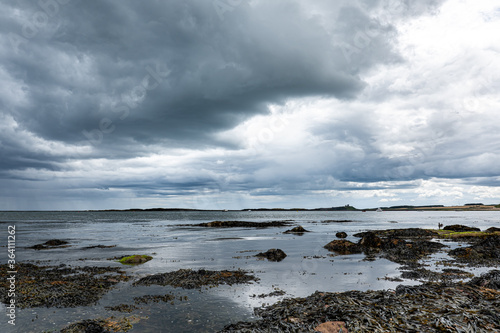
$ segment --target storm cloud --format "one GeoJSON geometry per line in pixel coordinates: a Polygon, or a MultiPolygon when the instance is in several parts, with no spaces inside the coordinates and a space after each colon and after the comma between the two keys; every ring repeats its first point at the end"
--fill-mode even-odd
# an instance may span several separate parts
{"type": "Polygon", "coordinates": [[[0,96],[0,209],[76,209],[140,207],[241,208],[248,206],[331,206],[348,202],[375,206],[387,201],[402,203],[455,203],[464,200],[499,200],[499,126],[495,119],[499,104],[499,45],[494,36],[500,24],[500,11],[493,1],[470,2],[448,1],[336,1],[262,0],[114,1],[48,0],[37,2],[21,1],[1,3],[0,96]]]}

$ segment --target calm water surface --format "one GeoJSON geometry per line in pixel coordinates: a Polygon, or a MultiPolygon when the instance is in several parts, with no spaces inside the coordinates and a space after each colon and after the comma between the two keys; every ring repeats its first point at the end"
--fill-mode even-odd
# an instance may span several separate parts
{"type": "MultiPolygon", "coordinates": [[[[415,281],[391,282],[381,278],[400,276],[399,265],[383,259],[364,262],[364,255],[334,256],[322,247],[335,238],[335,232],[346,231],[349,240],[358,241],[352,234],[369,229],[406,228],[410,227],[437,228],[438,224],[463,224],[483,229],[493,226],[500,227],[500,212],[269,212],[250,211],[246,212],[0,212],[0,244],[4,250],[0,257],[0,264],[7,263],[7,226],[16,225],[16,260],[24,262],[39,262],[52,265],[93,266],[124,266],[107,258],[135,254],[151,254],[154,259],[142,265],[123,268],[134,278],[129,282],[121,283],[94,306],[88,307],[56,309],[39,308],[19,310],[15,328],[7,324],[7,316],[0,320],[0,332],[29,332],[58,331],[67,324],[78,320],[102,317],[135,315],[143,318],[128,332],[213,332],[229,323],[253,318],[253,308],[264,303],[270,304],[286,297],[305,297],[317,290],[330,291],[393,289],[399,284],[415,284],[415,281]],[[138,278],[151,274],[173,271],[181,268],[230,269],[242,269],[251,271],[259,278],[260,282],[244,285],[222,286],[201,291],[159,286],[134,287],[130,284],[138,278]],[[283,233],[287,228],[254,229],[250,228],[208,229],[189,225],[216,220],[267,221],[288,220],[311,231],[301,236],[283,233]],[[189,297],[187,301],[146,305],[130,315],[109,311],[103,307],[121,304],[133,304],[133,297],[154,294],[162,295],[168,293],[189,297]],[[67,248],[38,251],[26,248],[55,238],[69,241],[71,246],[67,248]],[[269,262],[253,256],[271,248],[281,248],[288,256],[281,262],[269,262]],[[286,291],[284,296],[259,298],[254,295],[267,294],[277,289],[286,291]],[[117,245],[106,249],[83,249],[95,245],[117,245]]],[[[430,258],[429,263],[447,257],[440,253],[430,258]]],[[[476,275],[486,269],[470,269],[476,275]]],[[[449,247],[459,246],[455,243],[448,242],[449,247]]],[[[434,265],[428,269],[443,269],[434,265]]]]}

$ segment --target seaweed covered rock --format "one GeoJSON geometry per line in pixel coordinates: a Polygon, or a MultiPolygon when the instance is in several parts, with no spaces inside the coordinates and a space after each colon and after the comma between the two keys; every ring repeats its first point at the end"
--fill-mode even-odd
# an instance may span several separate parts
{"type": "Polygon", "coordinates": [[[339,293],[316,292],[308,297],[286,299],[272,305],[255,309],[255,314],[261,318],[255,321],[237,323],[226,326],[221,332],[250,332],[254,333],[273,332],[312,332],[326,322],[344,322],[348,332],[498,332],[500,328],[500,317],[497,307],[500,301],[500,292],[496,290],[480,288],[470,285],[458,283],[428,283],[416,286],[398,286],[395,291],[350,291],[339,293]]]}
{"type": "MultiPolygon", "coordinates": [[[[18,273],[16,283],[16,305],[20,308],[47,307],[72,307],[93,305],[106,293],[115,285],[121,281],[127,281],[129,277],[121,269],[114,267],[69,267],[64,265],[58,266],[39,266],[27,263],[17,263],[16,268],[18,273]]],[[[5,303],[9,301],[8,295],[9,285],[6,279],[9,275],[8,271],[11,269],[6,265],[0,265],[0,293],[1,301],[5,303]]]]}
{"type": "Polygon", "coordinates": [[[97,248],[101,249],[112,248],[116,247],[118,245],[104,245],[101,244],[97,245],[89,246],[82,248],[86,250],[89,249],[93,249],[97,248]]]}
{"type": "Polygon", "coordinates": [[[483,256],[471,247],[467,247],[463,248],[457,248],[449,251],[449,255],[455,257],[466,260],[478,260],[483,258],[483,256]]]}
{"type": "Polygon", "coordinates": [[[134,285],[169,285],[175,287],[179,287],[187,289],[192,289],[199,288],[203,286],[217,286],[223,284],[228,284],[226,285],[249,283],[252,281],[259,281],[256,277],[243,270],[231,271],[226,270],[220,271],[214,271],[202,269],[198,270],[185,269],[181,269],[176,271],[151,275],[134,282],[134,285]]]}
{"type": "Polygon", "coordinates": [[[368,234],[373,233],[379,237],[394,238],[410,239],[419,238],[433,238],[438,236],[439,234],[435,231],[418,228],[407,228],[403,229],[398,229],[376,230],[368,231],[354,234],[355,237],[364,237],[368,234]]]}
{"type": "Polygon", "coordinates": [[[383,248],[387,250],[390,249],[401,247],[406,247],[407,241],[401,238],[394,237],[390,237],[386,239],[385,240],[383,244],[383,248]]]}
{"type": "Polygon", "coordinates": [[[343,239],[347,237],[347,233],[343,232],[337,232],[336,235],[337,238],[343,239]]]}
{"type": "Polygon", "coordinates": [[[263,257],[266,258],[270,261],[274,261],[278,262],[283,260],[287,255],[286,256],[285,252],[280,249],[269,249],[268,251],[261,253],[259,253],[255,256],[259,257],[263,257]]]}
{"type": "Polygon", "coordinates": [[[447,246],[440,243],[423,240],[416,240],[412,242],[403,242],[392,239],[384,242],[384,250],[381,255],[382,257],[394,262],[402,264],[406,264],[417,261],[431,254],[435,253],[447,246]]]}
{"type": "Polygon", "coordinates": [[[60,331],[62,333],[111,333],[111,331],[105,328],[106,322],[103,320],[84,320],[79,322],[71,324],[67,326],[60,331]]]}
{"type": "MultiPolygon", "coordinates": [[[[288,221],[278,221],[260,222],[238,221],[213,221],[211,222],[196,224],[194,226],[204,227],[219,228],[245,227],[259,228],[276,227],[288,226],[292,224],[288,221]]],[[[192,224],[188,226],[193,226],[192,224]]]]}
{"type": "Polygon", "coordinates": [[[468,247],[462,248],[457,248],[449,251],[449,255],[454,257],[460,262],[467,263],[473,265],[478,265],[495,266],[500,265],[500,235],[492,235],[481,239],[472,245],[468,247]]]}
{"type": "Polygon", "coordinates": [[[477,231],[481,231],[479,228],[466,226],[464,225],[460,225],[456,224],[458,225],[452,225],[446,226],[442,229],[445,230],[447,230],[457,232],[468,232],[477,231]]]}
{"type": "Polygon", "coordinates": [[[308,232],[310,232],[309,231],[305,229],[301,226],[298,226],[291,229],[284,232],[284,233],[289,234],[289,233],[298,234],[302,234],[308,232]]]}
{"type": "Polygon", "coordinates": [[[446,246],[440,243],[427,240],[438,234],[428,230],[414,228],[408,229],[396,229],[368,231],[355,234],[356,237],[361,237],[357,244],[351,242],[346,240],[335,240],[324,246],[327,249],[342,254],[348,254],[365,252],[368,255],[379,254],[377,255],[397,263],[404,264],[414,263],[426,256],[439,251],[446,246]]]}
{"type": "Polygon", "coordinates": [[[361,253],[363,248],[359,245],[347,240],[333,240],[324,246],[325,249],[336,252],[340,254],[348,254],[361,253]]]}
{"type": "Polygon", "coordinates": [[[70,324],[62,329],[60,332],[63,333],[103,333],[122,332],[126,332],[133,328],[133,324],[137,323],[141,320],[147,318],[133,315],[119,318],[114,317],[83,320],[75,323],[70,324]]]}
{"type": "Polygon", "coordinates": [[[153,259],[153,257],[146,255],[133,255],[131,256],[127,256],[120,259],[119,262],[123,264],[130,265],[136,265],[144,263],[149,261],[153,259]]]}
{"type": "Polygon", "coordinates": [[[41,244],[37,244],[29,248],[37,250],[42,250],[54,248],[61,248],[68,247],[69,242],[64,240],[54,239],[50,240],[45,242],[46,243],[41,244]]]}
{"type": "Polygon", "coordinates": [[[381,238],[377,236],[372,232],[367,232],[363,237],[359,242],[359,243],[362,247],[375,248],[381,248],[383,244],[383,242],[381,238]]]}
{"type": "Polygon", "coordinates": [[[478,277],[473,278],[468,284],[472,286],[488,288],[491,289],[500,290],[500,270],[492,270],[492,271],[485,273],[478,277]]]}

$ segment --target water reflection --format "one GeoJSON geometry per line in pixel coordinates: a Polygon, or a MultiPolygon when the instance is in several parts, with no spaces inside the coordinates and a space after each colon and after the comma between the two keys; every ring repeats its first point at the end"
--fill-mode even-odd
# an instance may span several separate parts
{"type": "MultiPolygon", "coordinates": [[[[385,212],[381,213],[341,212],[162,212],[22,213],[0,213],[0,220],[6,223],[15,223],[18,231],[18,260],[33,262],[48,260],[50,265],[65,264],[75,266],[120,266],[135,279],[151,274],[174,271],[182,268],[222,270],[244,269],[250,271],[261,281],[247,285],[221,286],[200,291],[155,286],[147,287],[134,287],[129,283],[121,283],[94,306],[68,309],[39,308],[19,310],[16,328],[12,330],[4,321],[0,322],[0,332],[40,332],[44,330],[58,330],[69,323],[80,320],[102,317],[135,315],[149,318],[139,320],[130,332],[212,332],[231,322],[252,319],[254,307],[275,302],[286,297],[305,297],[316,291],[342,292],[348,290],[395,289],[398,284],[418,284],[414,281],[393,282],[385,279],[400,276],[399,265],[384,259],[366,261],[363,254],[337,256],[322,247],[335,238],[335,232],[343,231],[348,234],[347,240],[357,241],[354,233],[371,229],[406,228],[410,227],[437,228],[438,223],[449,224],[464,224],[483,228],[498,226],[497,212],[385,212]],[[215,220],[268,221],[273,220],[293,220],[293,224],[302,226],[311,232],[300,236],[282,233],[289,227],[261,229],[239,228],[214,229],[180,225],[214,221],[215,220]],[[134,304],[134,297],[146,295],[163,295],[167,293],[188,296],[188,301],[176,301],[172,304],[163,302],[148,304],[130,314],[111,311],[105,307],[123,304],[134,304]],[[109,258],[133,254],[151,254],[154,259],[140,266],[126,267],[109,258]],[[71,247],[39,251],[26,248],[55,238],[69,240],[71,247]],[[281,262],[273,262],[253,257],[272,248],[282,249],[288,256],[281,262]],[[278,296],[264,296],[281,289],[286,294],[278,296]],[[112,248],[84,248],[97,245],[116,246],[112,248]],[[333,220],[350,222],[324,222],[333,220]]],[[[436,263],[448,259],[443,253],[430,256],[425,262],[431,269],[439,271],[444,268],[436,263]]],[[[468,269],[475,274],[488,269],[468,269]]],[[[459,243],[447,242],[451,249],[459,243]]]]}

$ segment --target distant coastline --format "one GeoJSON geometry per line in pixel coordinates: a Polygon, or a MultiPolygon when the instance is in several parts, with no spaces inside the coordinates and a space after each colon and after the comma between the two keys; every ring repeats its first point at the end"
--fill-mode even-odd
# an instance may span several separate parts
{"type": "Polygon", "coordinates": [[[404,205],[386,207],[382,206],[373,208],[359,208],[349,205],[334,207],[312,208],[313,209],[303,208],[255,208],[233,209],[203,209],[181,208],[140,208],[118,209],[83,210],[24,210],[20,211],[12,210],[0,210],[0,212],[45,212],[49,211],[72,212],[162,212],[190,212],[206,212],[210,211],[231,212],[258,211],[288,211],[292,212],[305,211],[356,211],[360,212],[375,211],[460,211],[500,211],[500,204],[487,204],[475,203],[456,206],[432,205],[424,205],[420,206],[404,205]]]}
{"type": "Polygon", "coordinates": [[[472,204],[467,204],[459,206],[429,205],[420,206],[404,205],[386,207],[364,208],[356,208],[349,205],[334,207],[315,208],[311,209],[303,208],[250,208],[230,210],[218,209],[200,209],[178,208],[150,208],[142,209],[138,208],[124,209],[92,210],[87,210],[92,212],[107,211],[122,211],[126,212],[133,211],[143,212],[154,211],[234,211],[232,212],[239,211],[361,211],[359,212],[368,211],[377,211],[379,208],[383,211],[496,211],[500,211],[500,204],[490,204],[474,203],[472,204]]]}

